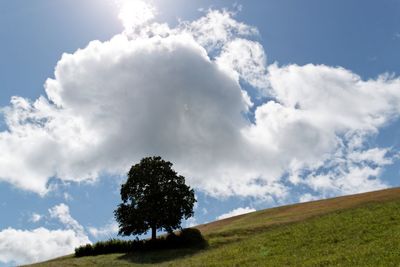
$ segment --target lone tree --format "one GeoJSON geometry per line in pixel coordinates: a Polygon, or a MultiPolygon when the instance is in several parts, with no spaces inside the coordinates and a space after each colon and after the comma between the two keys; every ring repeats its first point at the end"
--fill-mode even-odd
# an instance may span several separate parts
{"type": "Polygon", "coordinates": [[[152,233],[152,240],[156,239],[156,233],[157,229],[163,229],[170,233],[181,227],[181,222],[182,218],[187,219],[194,215],[193,206],[196,201],[194,195],[194,190],[185,184],[185,178],[175,172],[172,168],[172,162],[164,161],[160,156],[143,158],[138,164],[132,166],[128,174],[128,178],[125,184],[121,185],[121,194],[122,202],[114,212],[116,220],[119,224],[119,235],[132,235],[145,234],[150,228],[152,233]]]}

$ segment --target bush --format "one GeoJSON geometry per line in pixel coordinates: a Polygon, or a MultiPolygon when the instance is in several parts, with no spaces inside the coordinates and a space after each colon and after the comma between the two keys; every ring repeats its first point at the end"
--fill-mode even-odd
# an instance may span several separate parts
{"type": "Polygon", "coordinates": [[[199,249],[207,247],[208,244],[198,229],[188,228],[175,233],[168,234],[155,240],[127,240],[111,239],[107,241],[101,241],[94,244],[86,244],[75,249],[75,257],[101,255],[99,254],[122,253],[127,253],[137,251],[145,251],[163,249],[190,248],[197,248],[199,249]]]}
{"type": "Polygon", "coordinates": [[[105,254],[124,252],[127,252],[131,250],[135,246],[138,241],[129,241],[114,239],[109,239],[111,240],[98,242],[92,245],[93,244],[87,244],[83,246],[81,246],[75,249],[75,255],[76,257],[105,254]]]}
{"type": "Polygon", "coordinates": [[[166,236],[166,242],[168,245],[176,248],[181,247],[192,247],[203,248],[207,246],[207,242],[204,238],[199,230],[194,228],[188,228],[182,230],[176,234],[173,233],[166,236]]]}

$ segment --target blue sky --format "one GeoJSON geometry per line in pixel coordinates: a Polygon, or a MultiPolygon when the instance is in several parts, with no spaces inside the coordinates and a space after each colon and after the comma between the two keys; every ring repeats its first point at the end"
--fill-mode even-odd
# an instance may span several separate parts
{"type": "Polygon", "coordinates": [[[184,225],[208,222],[230,212],[236,213],[296,202],[399,186],[400,42],[400,1],[313,1],[217,1],[153,1],[152,5],[138,4],[130,6],[129,1],[56,1],[41,0],[33,1],[0,1],[0,87],[0,151],[0,213],[5,214],[0,221],[0,265],[37,261],[70,252],[75,245],[116,236],[113,211],[120,200],[119,188],[128,167],[147,155],[158,154],[169,160],[196,190],[198,201],[194,218],[184,225]],[[53,242],[61,244],[57,251],[45,247],[53,242]],[[21,239],[33,249],[20,251],[21,239]],[[140,8],[148,8],[150,16],[143,16],[140,8]],[[70,236],[68,243],[59,233],[70,236]]]}

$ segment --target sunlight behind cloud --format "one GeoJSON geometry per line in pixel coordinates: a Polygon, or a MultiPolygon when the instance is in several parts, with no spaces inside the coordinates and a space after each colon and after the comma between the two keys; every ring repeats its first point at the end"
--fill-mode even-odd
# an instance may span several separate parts
{"type": "Polygon", "coordinates": [[[120,0],[116,2],[119,9],[118,19],[120,19],[126,32],[130,32],[134,30],[138,26],[142,25],[155,17],[156,11],[155,7],[150,4],[140,0],[120,0]]]}

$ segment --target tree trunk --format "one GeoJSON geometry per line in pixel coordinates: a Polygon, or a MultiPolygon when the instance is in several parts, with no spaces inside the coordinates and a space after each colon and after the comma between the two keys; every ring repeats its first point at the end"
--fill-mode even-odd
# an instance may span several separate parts
{"type": "Polygon", "coordinates": [[[152,229],[152,238],[150,239],[155,240],[156,240],[156,227],[154,226],[150,229],[152,229]]]}

